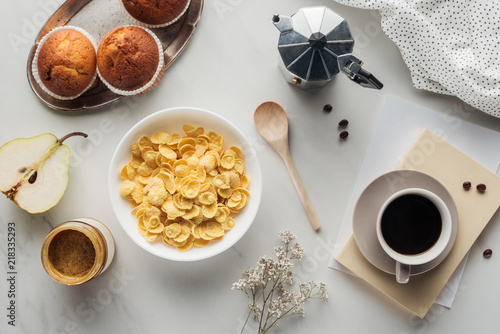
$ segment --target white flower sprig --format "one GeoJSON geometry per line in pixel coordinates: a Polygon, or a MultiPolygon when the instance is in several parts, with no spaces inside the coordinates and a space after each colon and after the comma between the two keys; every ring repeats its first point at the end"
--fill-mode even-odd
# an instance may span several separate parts
{"type": "Polygon", "coordinates": [[[249,299],[249,312],[241,332],[243,332],[251,315],[258,324],[258,334],[264,334],[280,320],[293,315],[305,315],[303,305],[307,299],[319,299],[328,302],[328,293],[326,285],[322,282],[318,283],[311,281],[299,284],[299,294],[288,290],[293,286],[294,280],[292,269],[293,265],[292,260],[300,261],[303,257],[304,251],[299,243],[290,244],[297,238],[289,231],[281,231],[279,235],[283,245],[275,247],[277,261],[264,256],[259,259],[257,267],[242,272],[244,277],[233,284],[232,289],[243,291],[249,299]]]}

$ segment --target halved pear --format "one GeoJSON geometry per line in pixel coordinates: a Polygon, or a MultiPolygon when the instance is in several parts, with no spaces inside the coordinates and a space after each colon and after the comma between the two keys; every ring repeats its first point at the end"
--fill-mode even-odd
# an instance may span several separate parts
{"type": "Polygon", "coordinates": [[[48,133],[29,138],[21,138],[13,140],[0,147],[0,191],[22,208],[31,213],[38,213],[46,211],[56,205],[62,197],[68,184],[68,173],[71,153],[68,146],[63,145],[63,141],[70,137],[77,135],[88,137],[83,132],[73,132],[59,139],[52,134],[48,133]]]}

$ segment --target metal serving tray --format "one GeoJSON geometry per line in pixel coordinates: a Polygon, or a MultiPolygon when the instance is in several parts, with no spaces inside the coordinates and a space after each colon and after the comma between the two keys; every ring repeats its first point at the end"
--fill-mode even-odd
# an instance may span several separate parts
{"type": "MultiPolygon", "coordinates": [[[[30,52],[27,63],[27,74],[29,83],[33,91],[40,99],[44,103],[52,109],[67,111],[74,111],[99,108],[117,101],[124,97],[111,92],[99,79],[95,86],[74,100],[58,100],[45,93],[34,79],[32,71],[32,64],[37,45],[44,35],[54,28],[65,25],[71,25],[78,26],[88,31],[98,43],[106,33],[115,27],[133,24],[128,18],[124,10],[117,0],[66,0],[55,12],[40,31],[30,52]]],[[[151,29],[158,37],[162,43],[164,51],[166,68],[173,63],[189,42],[201,17],[204,0],[191,0],[189,8],[180,20],[172,25],[165,28],[151,29]]]]}

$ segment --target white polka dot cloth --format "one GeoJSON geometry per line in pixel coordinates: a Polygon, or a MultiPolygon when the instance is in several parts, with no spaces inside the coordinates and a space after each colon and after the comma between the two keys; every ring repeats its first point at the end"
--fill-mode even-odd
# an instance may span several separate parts
{"type": "Polygon", "coordinates": [[[382,29],[386,34],[399,48],[403,58],[411,72],[413,84],[416,88],[456,96],[472,106],[496,117],[500,117],[500,0],[334,0],[339,3],[360,8],[380,10],[382,18],[382,29]]]}

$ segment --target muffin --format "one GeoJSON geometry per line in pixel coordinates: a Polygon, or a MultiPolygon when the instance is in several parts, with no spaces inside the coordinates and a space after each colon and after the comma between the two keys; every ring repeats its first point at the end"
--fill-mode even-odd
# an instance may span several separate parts
{"type": "Polygon", "coordinates": [[[181,18],[188,8],[191,0],[158,0],[154,1],[148,0],[118,0],[121,1],[126,11],[137,24],[150,28],[154,28],[165,27],[172,24],[181,18]]]}
{"type": "Polygon", "coordinates": [[[100,78],[109,89],[117,94],[124,95],[135,95],[143,93],[152,89],[160,81],[164,71],[164,64],[163,51],[161,43],[154,33],[147,29],[134,26],[124,26],[115,28],[106,34],[100,43],[97,52],[97,62],[98,74],[100,78]]]}
{"type": "Polygon", "coordinates": [[[65,100],[75,99],[91,87],[94,83],[97,75],[96,68],[96,51],[95,44],[91,36],[84,30],[78,27],[66,26],[62,26],[54,29],[42,38],[36,50],[32,65],[32,72],[36,81],[47,94],[58,99],[65,100]]]}

